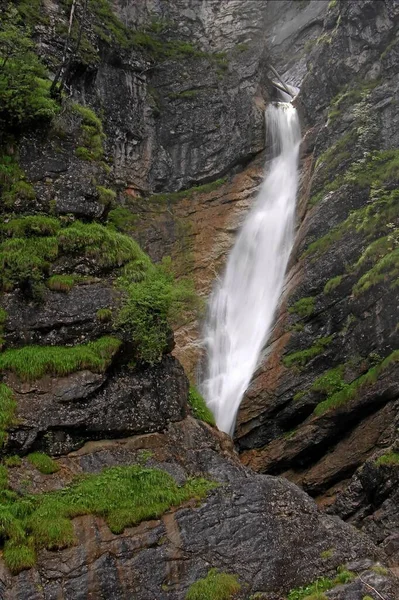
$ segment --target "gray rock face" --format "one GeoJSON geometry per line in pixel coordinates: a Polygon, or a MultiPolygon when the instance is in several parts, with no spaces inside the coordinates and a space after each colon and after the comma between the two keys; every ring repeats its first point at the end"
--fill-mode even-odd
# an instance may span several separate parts
{"type": "Polygon", "coordinates": [[[8,381],[13,387],[18,407],[17,418],[19,427],[10,431],[7,446],[8,453],[14,450],[25,453],[34,448],[40,448],[52,454],[62,454],[81,446],[87,439],[99,439],[120,437],[137,433],[160,431],[170,422],[182,419],[186,413],[186,400],[188,392],[188,383],[181,366],[170,356],[164,358],[161,363],[141,370],[118,369],[115,373],[108,376],[94,374],[88,371],[81,371],[64,378],[53,379],[45,378],[32,384],[22,384],[16,381],[10,376],[8,381]]]}
{"type": "Polygon", "coordinates": [[[385,479],[374,486],[367,474],[372,472],[380,482],[381,471],[374,465],[376,448],[389,448],[396,440],[395,425],[398,412],[398,362],[393,358],[389,368],[380,369],[383,359],[398,349],[397,298],[394,274],[387,268],[378,279],[373,269],[381,257],[391,257],[397,242],[380,253],[372,254],[397,228],[398,216],[396,195],[398,172],[383,173],[379,180],[365,158],[375,151],[379,157],[396,156],[398,144],[397,132],[399,121],[393,109],[399,99],[397,94],[399,67],[396,36],[399,8],[397,2],[331,2],[324,20],[322,34],[308,56],[309,71],[304,80],[297,102],[306,129],[303,157],[303,182],[299,205],[300,225],[285,294],[264,362],[255,376],[240,411],[237,441],[246,463],[263,472],[283,474],[299,484],[338,514],[373,532],[374,539],[384,546],[390,535],[382,522],[391,523],[396,536],[392,507],[398,500],[385,479]],[[323,415],[312,412],[317,405],[351,382],[355,386],[323,415]],[[310,307],[309,314],[300,314],[294,304],[306,298],[310,307]],[[306,354],[321,337],[328,340],[324,349],[306,354]],[[383,199],[377,211],[374,204],[380,199],[379,193],[385,193],[392,201],[390,209],[383,199]],[[345,379],[337,385],[333,369],[343,369],[345,379]],[[355,392],[356,386],[367,371],[370,378],[355,392]],[[386,496],[377,500],[380,487],[386,490],[386,496]],[[298,360],[290,365],[289,360],[296,352],[298,360]],[[351,168],[356,184],[346,175],[351,168]],[[324,384],[315,383],[320,376],[325,376],[324,384]],[[359,281],[369,282],[361,288],[359,281]]]}
{"type": "MultiPolygon", "coordinates": [[[[150,521],[128,529],[119,536],[113,535],[101,519],[81,516],[74,521],[77,543],[76,547],[56,552],[44,551],[40,553],[38,567],[12,577],[1,567],[0,574],[4,600],[14,600],[21,597],[74,599],[99,598],[122,600],[134,597],[140,600],[183,600],[190,585],[214,567],[237,575],[243,589],[236,597],[243,600],[258,592],[266,600],[285,597],[291,588],[310,582],[321,573],[334,574],[338,565],[352,561],[355,572],[362,573],[362,580],[375,582],[377,574],[370,570],[377,557],[375,549],[369,541],[339,519],[322,514],[311,499],[294,485],[282,479],[254,474],[240,466],[227,450],[223,436],[214,433],[205,425],[191,419],[169,425],[166,432],[110,442],[94,442],[60,460],[62,470],[49,478],[57,488],[61,479],[68,481],[69,473],[98,472],[103,466],[134,463],[145,448],[153,452],[146,465],[165,469],[182,483],[189,476],[202,474],[220,484],[200,506],[192,505],[169,511],[159,520],[150,521]]],[[[335,597],[361,600],[365,594],[363,584],[358,580],[348,586],[340,586],[335,597]]],[[[378,575],[379,589],[395,600],[397,596],[392,576],[378,575]]],[[[24,465],[13,478],[13,486],[18,487],[18,480],[24,477],[24,465]]]]}

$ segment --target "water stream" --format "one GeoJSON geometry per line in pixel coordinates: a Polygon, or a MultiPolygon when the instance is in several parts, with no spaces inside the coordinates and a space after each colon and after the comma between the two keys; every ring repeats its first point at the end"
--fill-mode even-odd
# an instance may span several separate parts
{"type": "Polygon", "coordinates": [[[265,177],[255,202],[247,216],[228,259],[225,272],[220,282],[216,284],[209,301],[208,314],[203,333],[203,341],[206,352],[206,362],[205,377],[199,386],[208,405],[214,414],[218,428],[233,435],[239,405],[257,367],[261,352],[269,336],[283,286],[284,277],[290,252],[292,248],[298,175],[298,162],[300,139],[300,131],[298,118],[295,108],[289,103],[281,102],[266,108],[266,127],[273,158],[266,166],[265,177]]]}

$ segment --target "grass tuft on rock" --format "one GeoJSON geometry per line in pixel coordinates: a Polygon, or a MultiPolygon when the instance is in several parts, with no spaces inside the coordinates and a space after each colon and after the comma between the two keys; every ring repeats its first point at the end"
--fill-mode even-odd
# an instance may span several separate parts
{"type": "Polygon", "coordinates": [[[54,275],[47,280],[46,285],[50,290],[55,291],[66,293],[70,291],[74,286],[78,277],[71,275],[54,275]]]}
{"type": "Polygon", "coordinates": [[[240,591],[241,587],[236,576],[234,575],[218,571],[217,569],[213,568],[208,573],[206,577],[197,581],[191,585],[186,595],[186,600],[230,600],[240,591]]]}
{"type": "Polygon", "coordinates": [[[306,365],[310,360],[319,355],[322,354],[327,347],[331,343],[333,336],[319,337],[312,346],[304,350],[297,351],[289,354],[283,358],[283,363],[286,367],[290,368],[294,366],[302,367],[306,365]]]}
{"type": "Polygon", "coordinates": [[[44,215],[34,215],[30,216],[24,216],[11,219],[1,226],[1,231],[7,236],[17,238],[37,236],[53,236],[58,232],[61,227],[61,223],[58,219],[44,215]]]}
{"type": "Polygon", "coordinates": [[[205,422],[211,425],[211,426],[215,426],[216,424],[214,416],[212,412],[208,407],[204,399],[195,386],[190,386],[188,401],[192,409],[193,413],[196,418],[205,422]]]}
{"type": "Polygon", "coordinates": [[[349,384],[342,384],[341,388],[316,406],[314,410],[314,414],[319,416],[330,410],[332,410],[348,403],[353,399],[357,398],[361,391],[370,386],[374,385],[381,375],[393,364],[399,361],[399,350],[393,352],[381,362],[370,369],[364,374],[349,384]]]}
{"type": "Polygon", "coordinates": [[[40,452],[35,452],[27,455],[27,460],[39,471],[43,474],[52,474],[57,472],[60,468],[56,461],[49,456],[44,453],[40,452]]]}
{"type": "Polygon", "coordinates": [[[327,598],[323,593],[330,590],[338,585],[348,583],[356,577],[355,573],[347,570],[339,566],[336,577],[332,578],[325,577],[321,577],[308,585],[291,590],[287,596],[287,600],[311,600],[319,600],[324,597],[327,598]]]}
{"type": "Polygon", "coordinates": [[[28,346],[18,349],[10,349],[0,354],[0,371],[13,371],[22,381],[30,381],[38,379],[45,375],[64,376],[80,370],[87,369],[97,372],[104,372],[110,364],[113,357],[121,345],[121,341],[113,337],[107,336],[95,341],[73,347],[57,346],[28,346]]]}
{"type": "Polygon", "coordinates": [[[0,525],[1,537],[5,540],[4,559],[9,569],[14,573],[34,565],[35,561],[35,551],[44,548],[52,550],[68,547],[74,543],[74,533],[71,519],[80,515],[94,515],[104,518],[114,534],[121,533],[127,527],[134,526],[144,520],[158,518],[172,506],[178,506],[190,499],[202,500],[216,484],[201,478],[190,479],[180,487],[166,471],[135,465],[123,467],[114,467],[106,469],[100,474],[86,476],[75,484],[58,491],[31,496],[21,497],[10,491],[5,495],[0,496],[0,525]]]}
{"type": "MultiPolygon", "coordinates": [[[[16,408],[16,404],[12,390],[4,383],[0,383],[0,447],[4,444],[6,437],[6,432],[9,427],[13,424],[15,417],[16,408]]],[[[4,356],[1,353],[0,356],[4,356]]]]}
{"type": "Polygon", "coordinates": [[[399,466],[399,453],[397,452],[391,451],[378,457],[375,462],[379,466],[399,466]]]}
{"type": "Polygon", "coordinates": [[[288,308],[288,312],[292,314],[296,314],[302,317],[308,317],[312,315],[314,311],[315,305],[315,297],[305,297],[298,300],[295,304],[288,308]]]}

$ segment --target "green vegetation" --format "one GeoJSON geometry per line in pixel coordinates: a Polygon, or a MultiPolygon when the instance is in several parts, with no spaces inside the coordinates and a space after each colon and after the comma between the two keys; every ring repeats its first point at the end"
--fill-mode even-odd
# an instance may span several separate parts
{"type": "MultiPolygon", "coordinates": [[[[73,347],[57,346],[28,346],[18,349],[9,349],[0,354],[0,371],[13,371],[22,381],[30,381],[41,378],[45,375],[64,376],[83,369],[89,369],[95,372],[104,372],[111,362],[112,358],[122,343],[114,337],[103,337],[95,341],[73,347]]],[[[7,406],[12,405],[12,401],[9,398],[7,406]]]]}
{"type": "Polygon", "coordinates": [[[6,439],[6,430],[11,426],[12,426],[15,420],[16,404],[12,391],[6,384],[0,383],[0,447],[3,445],[6,439]]]}
{"type": "Polygon", "coordinates": [[[101,186],[97,186],[96,188],[98,193],[99,199],[99,200],[104,206],[108,206],[113,204],[116,198],[116,192],[111,189],[101,186]]]}
{"type": "Polygon", "coordinates": [[[296,332],[298,333],[303,331],[304,329],[304,324],[302,323],[296,323],[290,326],[289,327],[289,331],[296,332]]]}
{"type": "Polygon", "coordinates": [[[345,371],[345,365],[339,365],[339,366],[329,370],[324,373],[313,382],[310,388],[311,391],[320,392],[324,394],[329,395],[334,394],[342,389],[347,385],[343,378],[345,371]]]}
{"type": "MultiPolygon", "coordinates": [[[[89,161],[99,161],[103,158],[104,152],[103,142],[105,138],[101,121],[94,111],[88,107],[75,103],[72,107],[73,112],[79,116],[82,122],[81,127],[80,145],[76,150],[77,157],[89,161]]],[[[110,189],[108,192],[112,192],[110,189]]],[[[106,188],[101,189],[106,190],[106,188]]]]}
{"type": "Polygon", "coordinates": [[[61,223],[58,219],[44,215],[34,215],[32,216],[24,216],[10,219],[2,224],[0,230],[8,237],[16,238],[38,236],[55,236],[61,227],[61,223]]]}
{"type": "Polygon", "coordinates": [[[289,354],[283,358],[283,364],[289,368],[295,366],[303,367],[312,359],[317,356],[323,353],[327,346],[332,342],[333,336],[319,337],[312,346],[304,350],[294,352],[289,354]]]}
{"type": "Polygon", "coordinates": [[[61,490],[32,496],[20,496],[8,489],[0,493],[0,525],[1,537],[5,540],[3,557],[12,574],[34,565],[36,558],[36,550],[43,548],[53,550],[68,547],[74,543],[74,533],[71,519],[79,515],[92,514],[104,518],[114,534],[121,533],[127,527],[135,525],[144,520],[159,517],[172,506],[177,506],[193,497],[201,501],[216,484],[200,478],[188,480],[183,486],[178,486],[173,478],[164,471],[137,465],[133,466],[108,468],[98,475],[87,475],[76,484],[61,490]]]}
{"type": "Polygon", "coordinates": [[[177,192],[167,192],[153,195],[148,198],[151,202],[174,202],[184,198],[190,199],[194,195],[198,193],[208,193],[217,189],[221,186],[227,182],[227,178],[223,178],[214,181],[210,183],[197,186],[184,190],[177,192]]]}
{"type": "Polygon", "coordinates": [[[383,576],[387,576],[388,574],[388,570],[384,567],[380,565],[377,564],[372,567],[372,571],[373,571],[378,574],[383,576]]]}
{"type": "Polygon", "coordinates": [[[334,290],[341,284],[343,278],[342,274],[332,278],[328,281],[327,282],[324,287],[324,294],[328,294],[332,292],[334,290]]]}
{"type": "Polygon", "coordinates": [[[395,222],[399,214],[399,190],[387,191],[383,189],[376,188],[371,190],[370,199],[370,203],[357,210],[353,211],[345,220],[321,238],[310,244],[302,256],[305,257],[313,255],[317,256],[329,249],[331,245],[339,241],[347,233],[351,232],[364,234],[366,238],[385,228],[387,223],[395,222]]]}
{"type": "Polygon", "coordinates": [[[96,317],[100,322],[108,322],[112,320],[112,310],[108,308],[104,308],[97,310],[96,317]]]}
{"type": "Polygon", "coordinates": [[[78,255],[80,257],[85,257],[94,261],[95,265],[105,268],[110,268],[120,266],[139,257],[143,254],[139,246],[134,240],[129,237],[97,223],[91,223],[87,224],[77,221],[70,226],[60,231],[58,236],[59,250],[64,254],[78,255]]]}
{"type": "Polygon", "coordinates": [[[308,317],[312,315],[314,311],[315,305],[315,297],[306,297],[299,300],[292,306],[288,310],[289,313],[297,314],[302,317],[308,317]]]}
{"type": "Polygon", "coordinates": [[[176,282],[167,262],[156,266],[150,264],[147,257],[147,261],[139,261],[126,270],[124,275],[119,279],[119,284],[125,293],[125,298],[115,322],[117,328],[130,334],[133,340],[137,345],[137,357],[144,362],[154,363],[160,359],[167,347],[169,332],[169,322],[176,322],[180,320],[186,311],[194,307],[196,303],[196,296],[192,283],[188,280],[182,279],[176,282]]]}
{"type": "Polygon", "coordinates": [[[329,560],[333,556],[335,552],[333,548],[326,550],[321,553],[320,557],[324,560],[329,560]]]}
{"type": "Polygon", "coordinates": [[[60,468],[56,461],[49,456],[44,453],[40,452],[35,452],[27,455],[27,460],[39,471],[44,474],[52,474],[60,470],[60,468]]]}
{"type": "Polygon", "coordinates": [[[399,466],[399,453],[397,452],[392,451],[378,457],[375,461],[377,465],[395,466],[399,466]]]}
{"type": "Polygon", "coordinates": [[[70,291],[74,286],[79,277],[72,275],[54,275],[49,278],[46,283],[47,286],[50,290],[55,291],[62,292],[66,293],[70,291]]]}
{"type": "Polygon", "coordinates": [[[128,208],[119,206],[109,211],[107,219],[107,225],[112,228],[123,233],[131,233],[135,226],[137,218],[128,208]]]}
{"type": "Polygon", "coordinates": [[[207,406],[203,397],[194,386],[190,386],[188,401],[192,409],[193,413],[196,418],[201,420],[213,426],[216,425],[214,416],[211,410],[207,406]]]}
{"type": "Polygon", "coordinates": [[[0,244],[0,288],[7,291],[11,290],[18,285],[22,286],[29,282],[36,284],[42,279],[43,275],[48,269],[50,263],[56,259],[58,252],[57,238],[53,237],[33,237],[31,238],[14,238],[7,240],[0,244]]]}
{"type": "Polygon", "coordinates": [[[291,590],[286,600],[310,600],[310,598],[317,600],[323,597],[323,592],[330,590],[338,585],[348,583],[356,577],[355,573],[349,571],[342,568],[338,568],[338,572],[335,578],[322,577],[311,583],[306,586],[291,590]]]}
{"type": "Polygon", "coordinates": [[[221,572],[214,568],[208,572],[206,577],[197,581],[191,585],[186,595],[186,600],[230,600],[240,591],[241,587],[236,576],[234,575],[221,572]]]}
{"type": "Polygon", "coordinates": [[[0,175],[1,197],[1,204],[6,208],[11,209],[17,200],[31,200],[35,198],[35,191],[31,184],[24,181],[24,173],[18,164],[17,158],[10,150],[10,154],[6,154],[0,155],[0,175]]]}
{"type": "MultiPolygon", "coordinates": [[[[2,13],[0,36],[0,120],[3,130],[30,125],[40,120],[49,120],[58,112],[59,106],[50,96],[51,83],[47,76],[46,69],[34,51],[34,45],[30,38],[29,30],[25,26],[17,7],[10,6],[7,13],[2,13]]],[[[25,8],[28,3],[22,3],[25,8]]]]}
{"type": "Polygon", "coordinates": [[[4,459],[4,463],[5,467],[9,468],[13,468],[21,466],[22,462],[21,458],[17,455],[11,455],[13,456],[9,456],[4,459]]]}
{"type": "Polygon", "coordinates": [[[199,94],[199,90],[187,90],[180,92],[176,93],[172,93],[168,94],[169,98],[172,99],[189,99],[195,97],[199,94]]]}
{"type": "Polygon", "coordinates": [[[367,272],[363,275],[355,285],[352,290],[354,295],[357,296],[365,292],[373,286],[383,281],[389,281],[394,280],[393,285],[396,285],[399,280],[399,247],[382,258],[367,272]]]}
{"type": "Polygon", "coordinates": [[[350,384],[340,384],[341,389],[335,392],[325,400],[319,403],[314,410],[314,414],[319,416],[330,410],[332,410],[348,403],[353,399],[357,398],[363,389],[375,384],[381,374],[389,367],[393,364],[399,361],[399,350],[393,352],[386,358],[382,362],[368,370],[365,374],[359,377],[350,384]]]}

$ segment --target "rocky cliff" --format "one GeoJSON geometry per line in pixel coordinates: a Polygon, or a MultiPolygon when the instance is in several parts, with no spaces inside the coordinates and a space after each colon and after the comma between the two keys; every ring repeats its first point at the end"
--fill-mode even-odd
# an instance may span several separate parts
{"type": "Polygon", "coordinates": [[[360,2],[217,0],[19,2],[1,2],[0,57],[1,189],[0,274],[0,432],[2,463],[0,467],[0,598],[120,599],[254,598],[295,600],[326,591],[328,599],[362,600],[365,595],[396,599],[398,586],[392,569],[397,564],[395,428],[397,387],[394,319],[395,233],[397,172],[394,129],[396,4],[360,2]],[[263,110],[275,94],[270,63],[292,84],[302,88],[298,101],[305,133],[299,232],[285,296],[270,345],[241,410],[236,439],[244,467],[230,440],[212,427],[212,419],[189,383],[177,356],[193,379],[198,360],[198,322],[202,310],[186,277],[190,276],[199,295],[207,296],[260,183],[266,156],[263,110]],[[322,493],[326,514],[289,478],[315,496],[322,493]],[[342,519],[366,530],[367,537],[342,519]]]}

